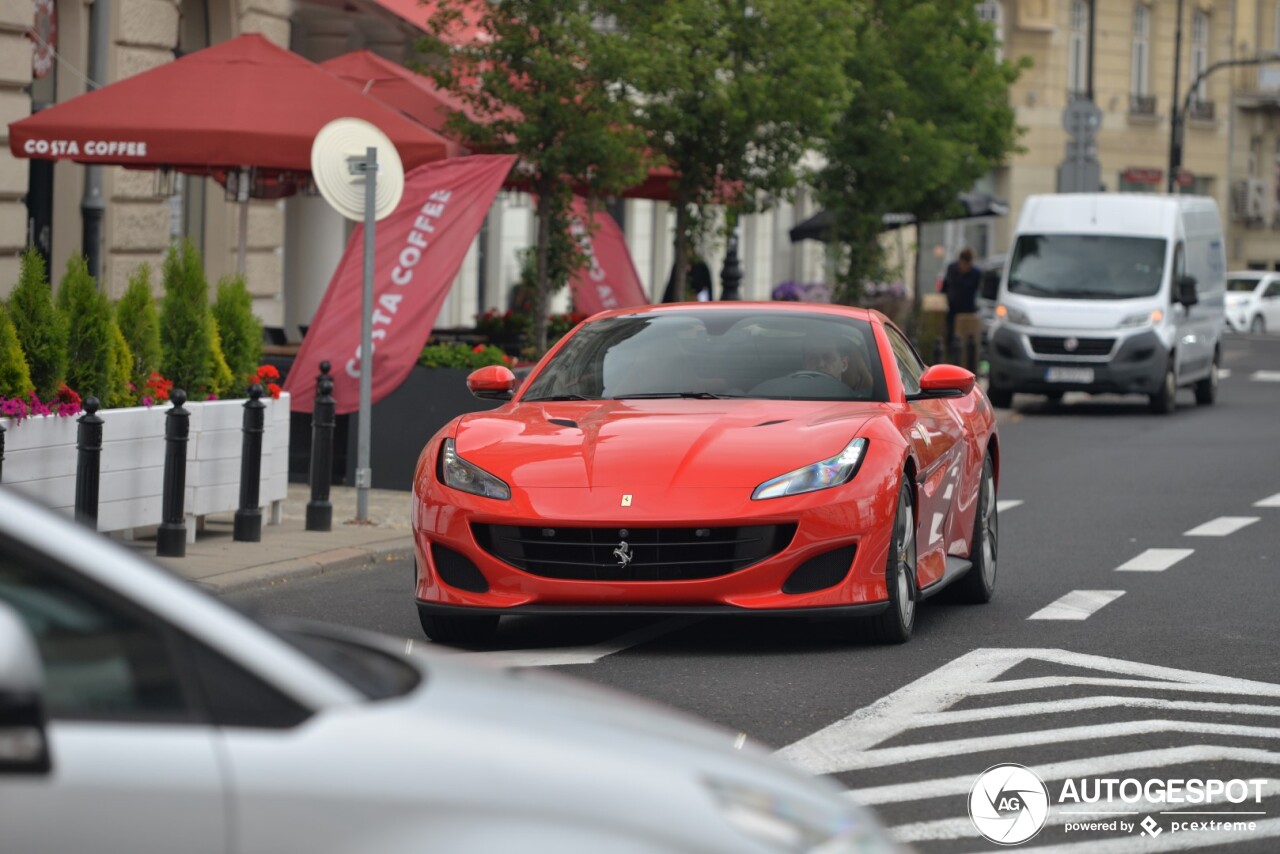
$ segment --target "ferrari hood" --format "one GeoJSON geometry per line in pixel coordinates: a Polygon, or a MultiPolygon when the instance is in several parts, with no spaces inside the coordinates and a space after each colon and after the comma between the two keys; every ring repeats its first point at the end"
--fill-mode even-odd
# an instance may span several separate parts
{"type": "Polygon", "coordinates": [[[460,421],[455,438],[458,455],[517,487],[591,488],[621,486],[706,487],[752,487],[769,478],[837,454],[883,404],[865,403],[757,400],[662,400],[618,400],[514,404],[499,410],[466,416],[460,421]]]}

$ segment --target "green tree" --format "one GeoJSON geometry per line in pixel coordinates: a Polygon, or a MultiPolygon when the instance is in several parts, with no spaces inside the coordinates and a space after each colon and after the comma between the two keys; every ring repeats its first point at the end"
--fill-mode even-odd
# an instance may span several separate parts
{"type": "Polygon", "coordinates": [[[644,3],[608,0],[606,4],[634,55],[645,59],[633,64],[632,93],[638,122],[647,130],[649,143],[677,175],[673,202],[676,212],[675,276],[679,294],[684,295],[686,274],[695,243],[718,223],[717,202],[729,202],[725,228],[733,229],[738,213],[764,209],[791,192],[803,174],[800,164],[806,152],[824,138],[851,89],[842,70],[854,22],[856,4],[843,0],[654,0],[644,3]]]}
{"type": "Polygon", "coordinates": [[[547,300],[554,289],[562,286],[585,259],[569,232],[573,189],[592,197],[613,194],[638,183],[645,175],[644,135],[633,123],[633,111],[623,82],[631,76],[634,52],[615,31],[598,25],[598,0],[567,4],[561,0],[505,0],[501,3],[476,4],[470,0],[439,0],[419,48],[432,59],[421,70],[466,102],[470,116],[460,112],[449,118],[454,130],[481,150],[518,155],[520,174],[536,197],[537,212],[535,340],[539,353],[546,348],[547,300]],[[464,14],[477,18],[483,37],[466,41],[459,38],[464,14]]]}
{"type": "Polygon", "coordinates": [[[104,405],[109,408],[127,407],[136,405],[140,396],[134,389],[142,387],[135,385],[131,388],[134,357],[116,319],[112,317],[109,322],[109,330],[111,345],[110,364],[108,374],[108,385],[104,405]]]}
{"type": "Polygon", "coordinates": [[[161,371],[161,345],[159,319],[152,290],[150,265],[142,264],[136,268],[129,277],[126,291],[116,307],[116,322],[126,342],[132,357],[130,379],[140,396],[151,373],[161,371]]]}
{"type": "Polygon", "coordinates": [[[19,282],[9,297],[8,308],[19,342],[26,357],[34,390],[41,399],[50,399],[65,379],[67,363],[65,324],[54,303],[42,256],[34,249],[28,249],[22,256],[19,282]]]}
{"type": "Polygon", "coordinates": [[[174,383],[174,387],[186,391],[190,400],[202,400],[213,391],[214,369],[213,330],[208,302],[208,286],[199,252],[188,239],[179,246],[171,246],[166,256],[163,267],[163,285],[165,293],[160,314],[161,373],[174,383]]]}
{"type": "Polygon", "coordinates": [[[225,360],[234,378],[234,387],[244,386],[255,373],[262,360],[263,338],[262,324],[253,313],[251,297],[242,276],[225,277],[219,282],[213,312],[225,360]]]}
{"type": "MultiPolygon", "coordinates": [[[[841,283],[844,302],[858,299],[862,281],[876,274],[883,262],[876,234],[883,230],[882,215],[889,212],[911,213],[918,222],[936,221],[957,214],[957,197],[1017,149],[1018,130],[1008,92],[1027,62],[998,60],[992,25],[979,20],[973,0],[935,0],[926,4],[909,0],[861,0],[864,9],[844,65],[846,76],[859,84],[823,151],[827,163],[815,180],[823,204],[834,215],[833,237],[845,249],[841,283]]],[[[920,290],[917,286],[913,315],[918,318],[920,290]]]]}
{"type": "Polygon", "coordinates": [[[237,380],[228,364],[223,351],[221,335],[211,312],[209,312],[209,324],[211,331],[211,343],[208,367],[210,383],[206,391],[207,396],[215,397],[241,396],[245,385],[237,380]]]}
{"type": "Polygon", "coordinates": [[[57,295],[57,306],[65,321],[68,330],[66,383],[85,399],[94,395],[105,405],[110,388],[111,350],[111,310],[107,298],[98,288],[88,269],[87,261],[83,255],[76,254],[70,258],[57,295]]]}
{"type": "Polygon", "coordinates": [[[26,359],[13,324],[4,305],[0,302],[0,397],[17,398],[25,398],[33,387],[26,359]]]}

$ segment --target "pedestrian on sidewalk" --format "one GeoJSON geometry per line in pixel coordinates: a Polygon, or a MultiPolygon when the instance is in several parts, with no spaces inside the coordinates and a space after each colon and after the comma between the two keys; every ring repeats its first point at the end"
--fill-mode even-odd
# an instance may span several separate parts
{"type": "Polygon", "coordinates": [[[959,362],[967,351],[967,341],[973,340],[973,352],[977,352],[980,345],[982,325],[977,309],[976,299],[981,283],[981,272],[973,263],[974,252],[969,246],[960,251],[956,261],[948,265],[941,289],[946,296],[948,305],[946,325],[947,345],[958,347],[951,360],[959,362]]]}

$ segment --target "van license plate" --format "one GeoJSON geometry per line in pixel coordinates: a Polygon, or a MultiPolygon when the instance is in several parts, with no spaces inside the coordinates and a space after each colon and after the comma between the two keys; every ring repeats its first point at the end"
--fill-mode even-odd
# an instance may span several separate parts
{"type": "Polygon", "coordinates": [[[1062,367],[1048,367],[1045,372],[1045,378],[1046,382],[1078,383],[1083,384],[1092,383],[1094,379],[1094,370],[1090,368],[1062,367]]]}

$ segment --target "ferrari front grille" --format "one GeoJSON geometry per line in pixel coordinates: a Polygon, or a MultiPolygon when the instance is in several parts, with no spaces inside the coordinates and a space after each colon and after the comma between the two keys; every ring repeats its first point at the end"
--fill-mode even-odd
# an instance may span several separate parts
{"type": "Polygon", "coordinates": [[[780,552],[789,544],[795,532],[796,525],[763,525],[728,527],[596,528],[553,526],[510,526],[473,523],[472,532],[478,544],[489,554],[530,574],[554,579],[608,581],[670,581],[715,578],[738,571],[780,552]]]}

